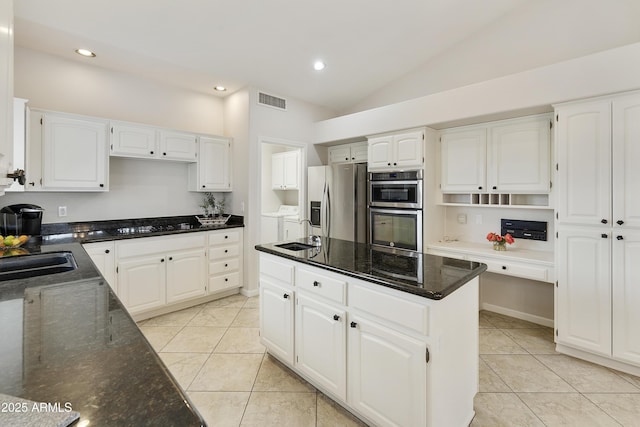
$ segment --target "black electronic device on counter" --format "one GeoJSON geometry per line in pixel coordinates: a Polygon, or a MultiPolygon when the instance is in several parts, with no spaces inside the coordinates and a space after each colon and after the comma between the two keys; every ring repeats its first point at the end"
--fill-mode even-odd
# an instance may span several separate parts
{"type": "Polygon", "coordinates": [[[501,219],[501,235],[509,234],[515,238],[535,240],[543,241],[547,241],[547,222],[521,220],[501,219]]]}
{"type": "Polygon", "coordinates": [[[0,231],[5,235],[11,234],[16,235],[22,234],[31,235],[41,235],[41,229],[42,216],[44,209],[39,206],[30,204],[16,204],[3,207],[0,211],[0,231]]]}

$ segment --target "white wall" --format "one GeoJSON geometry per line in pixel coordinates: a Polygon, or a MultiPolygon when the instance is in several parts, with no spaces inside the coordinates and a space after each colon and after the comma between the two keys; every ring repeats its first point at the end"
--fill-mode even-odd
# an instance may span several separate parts
{"type": "Polygon", "coordinates": [[[375,92],[349,109],[344,113],[361,111],[427,95],[547,65],[640,41],[640,3],[636,0],[536,0],[518,8],[457,45],[441,53],[415,70],[375,92]]]}
{"type": "MultiPolygon", "coordinates": [[[[144,123],[198,133],[223,135],[223,103],[219,98],[165,86],[129,75],[100,68],[82,62],[70,61],[24,48],[17,48],[15,58],[15,96],[28,99],[31,107],[144,123]]],[[[0,204],[32,203],[45,207],[43,223],[195,214],[200,212],[201,194],[187,191],[187,163],[110,158],[110,190],[106,193],[11,193],[3,197],[0,204]],[[68,217],[57,218],[57,206],[67,206],[68,217]]],[[[239,213],[234,205],[230,204],[233,213],[239,213]]]]}

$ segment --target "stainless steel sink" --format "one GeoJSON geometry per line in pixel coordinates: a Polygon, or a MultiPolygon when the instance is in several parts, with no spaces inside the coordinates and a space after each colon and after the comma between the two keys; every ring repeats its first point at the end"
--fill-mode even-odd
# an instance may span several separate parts
{"type": "Polygon", "coordinates": [[[55,252],[13,256],[11,257],[0,258],[0,281],[24,278],[64,272],[74,270],[78,267],[71,252],[55,252]]]}
{"type": "Polygon", "coordinates": [[[314,248],[314,245],[307,244],[298,242],[287,242],[289,243],[278,244],[274,246],[279,247],[288,250],[294,251],[298,251],[310,249],[314,248]]]}

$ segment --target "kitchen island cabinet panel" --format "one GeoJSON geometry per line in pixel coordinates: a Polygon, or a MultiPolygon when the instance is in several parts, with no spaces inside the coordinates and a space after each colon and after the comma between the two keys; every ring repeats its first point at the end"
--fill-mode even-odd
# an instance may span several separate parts
{"type": "Polygon", "coordinates": [[[294,364],[294,331],[293,327],[294,313],[294,291],[289,287],[280,283],[275,283],[269,278],[261,275],[260,282],[260,339],[268,348],[270,353],[291,366],[294,364]]]}
{"type": "Polygon", "coordinates": [[[107,282],[111,287],[114,293],[118,294],[117,285],[116,265],[115,244],[112,240],[105,242],[85,243],[83,246],[98,269],[107,282]]]}

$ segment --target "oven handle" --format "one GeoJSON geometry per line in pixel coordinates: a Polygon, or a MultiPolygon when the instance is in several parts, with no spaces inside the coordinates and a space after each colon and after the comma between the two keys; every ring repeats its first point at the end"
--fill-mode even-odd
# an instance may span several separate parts
{"type": "Polygon", "coordinates": [[[392,181],[388,181],[380,180],[378,181],[370,180],[370,185],[372,186],[389,185],[389,184],[394,185],[398,184],[403,185],[417,185],[422,183],[424,181],[420,180],[410,180],[392,181]]]}
{"type": "Polygon", "coordinates": [[[416,215],[422,212],[422,209],[393,209],[377,208],[371,207],[370,210],[371,213],[395,214],[399,214],[416,215]]]}

